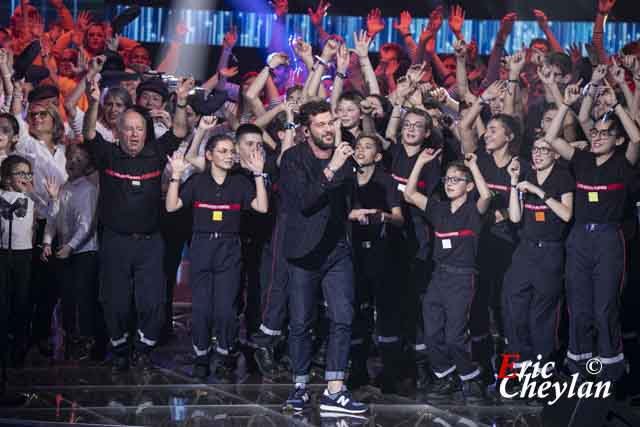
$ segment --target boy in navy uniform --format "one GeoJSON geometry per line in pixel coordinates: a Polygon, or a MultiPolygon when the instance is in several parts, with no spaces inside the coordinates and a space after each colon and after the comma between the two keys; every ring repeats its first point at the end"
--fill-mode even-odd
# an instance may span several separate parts
{"type": "Polygon", "coordinates": [[[511,223],[520,224],[520,241],[514,253],[511,265],[505,276],[502,292],[502,305],[508,353],[516,353],[521,356],[515,367],[526,361],[533,363],[538,362],[537,356],[542,355],[542,365],[549,360],[555,348],[563,281],[564,253],[564,241],[567,225],[573,215],[573,191],[576,185],[568,169],[557,162],[558,155],[545,140],[536,140],[531,150],[531,157],[534,170],[528,174],[522,182],[518,182],[521,175],[519,161],[514,160],[509,167],[511,182],[509,205],[509,216],[511,223]]]}
{"type": "MultiPolygon", "coordinates": [[[[164,322],[166,291],[163,268],[164,243],[160,233],[161,193],[161,175],[167,161],[167,156],[176,150],[186,132],[186,116],[183,109],[178,108],[173,121],[173,128],[157,141],[153,134],[153,123],[146,110],[139,107],[131,107],[122,114],[119,124],[118,144],[107,142],[95,131],[100,93],[98,83],[96,79],[88,86],[89,108],[85,116],[83,132],[87,147],[100,174],[100,187],[98,207],[99,219],[104,228],[102,235],[100,257],[101,283],[100,294],[114,355],[112,367],[115,374],[129,368],[128,332],[130,327],[131,296],[133,292],[138,316],[134,360],[139,369],[147,370],[152,367],[150,352],[157,342],[164,322]]],[[[183,95],[191,89],[183,84],[180,91],[183,95]]]]}
{"type": "Polygon", "coordinates": [[[243,174],[229,174],[234,165],[235,145],[233,140],[226,136],[215,136],[206,144],[205,155],[210,165],[209,171],[193,176],[179,192],[180,176],[188,166],[182,155],[176,152],[171,160],[173,174],[166,198],[166,211],[173,212],[187,205],[193,206],[193,233],[191,245],[191,285],[193,297],[193,345],[196,356],[192,376],[204,380],[209,376],[209,354],[211,350],[211,327],[215,324],[217,340],[216,352],[220,357],[216,372],[217,382],[231,383],[235,362],[233,351],[238,332],[237,317],[237,302],[241,281],[242,258],[240,234],[241,211],[251,209],[265,214],[268,209],[268,199],[263,176],[264,158],[261,150],[254,150],[250,158],[245,159],[246,165],[254,174],[255,188],[243,174]]]}
{"type": "Polygon", "coordinates": [[[397,289],[391,286],[392,276],[392,264],[388,262],[390,252],[390,238],[398,232],[405,222],[402,213],[402,199],[391,176],[382,170],[378,163],[382,160],[382,142],[376,135],[360,134],[355,144],[355,158],[359,164],[353,208],[349,215],[353,225],[354,259],[356,278],[356,298],[354,324],[351,352],[351,368],[349,381],[352,388],[367,384],[369,379],[366,364],[369,352],[369,341],[372,333],[374,302],[377,314],[376,323],[376,334],[381,355],[383,360],[382,387],[384,392],[392,392],[397,375],[399,361],[401,325],[398,321],[397,308],[401,303],[397,289]]]}
{"type": "Polygon", "coordinates": [[[409,179],[405,193],[405,199],[424,211],[426,217],[434,229],[434,272],[422,302],[425,342],[431,365],[436,378],[427,392],[427,397],[439,398],[459,394],[460,390],[467,401],[477,401],[485,399],[485,389],[480,370],[471,360],[467,344],[469,311],[474,297],[476,277],[476,258],[479,234],[482,228],[482,216],[489,209],[491,194],[478,167],[475,154],[467,154],[464,163],[456,161],[449,164],[443,179],[445,191],[449,201],[439,201],[418,192],[417,185],[422,168],[427,164],[436,160],[442,150],[425,149],[419,156],[409,179]],[[468,196],[474,189],[474,182],[479,194],[477,201],[468,196]]]}
{"type": "Polygon", "coordinates": [[[583,372],[586,361],[597,354],[603,366],[602,377],[607,380],[617,380],[624,374],[624,358],[619,316],[620,306],[620,293],[624,282],[625,262],[625,244],[621,229],[627,195],[639,181],[633,167],[638,161],[640,150],[640,131],[623,107],[617,102],[613,93],[600,97],[610,110],[591,130],[591,151],[579,151],[563,140],[556,137],[562,121],[571,105],[580,98],[580,88],[575,84],[565,90],[565,99],[552,123],[552,129],[545,138],[563,158],[569,161],[576,178],[575,209],[575,223],[567,241],[567,300],[569,311],[570,340],[567,355],[570,372],[583,372]],[[629,140],[626,150],[619,149],[626,140],[625,133],[629,140]],[[594,330],[597,330],[597,346],[594,348],[594,330]]]}

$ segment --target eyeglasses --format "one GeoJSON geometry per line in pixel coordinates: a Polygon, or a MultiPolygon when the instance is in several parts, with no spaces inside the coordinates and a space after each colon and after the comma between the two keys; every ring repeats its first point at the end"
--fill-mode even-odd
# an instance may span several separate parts
{"type": "Polygon", "coordinates": [[[455,185],[460,184],[458,183],[468,182],[468,179],[466,178],[451,176],[446,176],[441,178],[442,183],[445,184],[450,184],[448,183],[455,185]]]}
{"type": "Polygon", "coordinates": [[[553,151],[549,148],[545,147],[532,147],[531,151],[532,153],[533,154],[537,154],[548,155],[553,151]]]}
{"type": "Polygon", "coordinates": [[[21,172],[16,172],[9,174],[12,176],[14,176],[25,179],[32,179],[33,177],[33,173],[31,172],[27,172],[19,171],[21,172]]]}
{"type": "Polygon", "coordinates": [[[44,119],[45,117],[49,115],[50,114],[46,111],[34,111],[28,113],[29,118],[33,119],[38,118],[44,119]]]}
{"type": "Polygon", "coordinates": [[[402,127],[405,129],[412,129],[420,130],[425,129],[425,125],[421,123],[417,123],[405,122],[402,127]]]}
{"type": "Polygon", "coordinates": [[[0,134],[5,135],[13,135],[13,128],[9,126],[0,126],[0,134]]]}
{"type": "Polygon", "coordinates": [[[590,135],[592,139],[601,138],[605,138],[611,136],[615,136],[616,134],[614,129],[610,129],[602,130],[598,131],[597,129],[593,129],[590,131],[590,135]]]}

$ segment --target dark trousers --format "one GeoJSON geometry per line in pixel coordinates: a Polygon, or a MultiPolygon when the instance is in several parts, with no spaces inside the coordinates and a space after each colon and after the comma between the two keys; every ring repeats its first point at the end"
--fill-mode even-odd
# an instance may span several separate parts
{"type": "Polygon", "coordinates": [[[351,249],[347,242],[341,241],[328,253],[314,255],[301,260],[291,261],[289,265],[290,279],[288,288],[290,321],[289,347],[295,383],[308,383],[312,354],[312,340],[311,329],[318,304],[317,296],[318,288],[322,290],[327,306],[327,312],[330,322],[325,375],[327,381],[342,380],[348,363],[351,338],[351,328],[354,311],[354,282],[351,249]]]}
{"type": "MultiPolygon", "coordinates": [[[[53,312],[60,295],[60,282],[58,272],[58,260],[54,257],[50,257],[47,262],[41,261],[42,247],[38,246],[33,250],[30,298],[31,302],[30,312],[31,314],[31,330],[32,342],[37,343],[41,341],[46,340],[50,337],[53,312]]],[[[38,244],[43,241],[44,231],[46,224],[46,220],[38,220],[36,230],[36,241],[38,244]]],[[[55,252],[58,246],[57,239],[54,239],[51,246],[55,252]]]]}
{"type": "Polygon", "coordinates": [[[98,296],[98,261],[97,252],[92,251],[71,255],[68,259],[60,261],[61,273],[63,327],[68,336],[94,337],[96,332],[96,316],[98,296]]]}
{"type": "Polygon", "coordinates": [[[478,255],[479,283],[476,296],[473,303],[471,313],[471,333],[474,338],[481,338],[489,334],[491,327],[495,327],[495,332],[502,335],[504,332],[502,322],[501,306],[502,292],[502,285],[504,281],[504,277],[510,265],[516,245],[515,235],[507,220],[482,231],[479,241],[478,255]]]}
{"type": "Polygon", "coordinates": [[[235,343],[238,333],[238,307],[237,303],[240,290],[240,285],[242,262],[241,242],[239,237],[235,237],[216,239],[205,233],[194,233],[191,245],[191,271],[190,282],[192,290],[192,333],[194,349],[197,356],[206,356],[211,349],[211,329],[215,326],[218,347],[216,352],[227,355],[235,343]]]}
{"type": "Polygon", "coordinates": [[[430,362],[437,377],[442,378],[457,370],[462,380],[469,380],[479,375],[479,371],[471,359],[468,336],[469,313],[474,296],[476,279],[474,272],[454,271],[446,269],[442,266],[437,266],[422,302],[422,308],[424,320],[425,341],[430,362]]]}
{"type": "Polygon", "coordinates": [[[574,370],[580,369],[596,352],[604,367],[603,374],[606,378],[615,380],[624,374],[624,360],[620,322],[620,295],[624,282],[625,260],[625,243],[621,231],[614,228],[603,231],[587,231],[584,225],[575,224],[567,241],[567,262],[566,266],[567,280],[566,284],[570,334],[568,357],[570,364],[570,368],[574,370]],[[594,349],[594,338],[597,344],[594,349]]]}
{"type": "MultiPolygon", "coordinates": [[[[0,313],[2,325],[0,332],[2,336],[2,343],[6,343],[7,335],[11,336],[14,350],[22,353],[26,352],[29,318],[29,290],[32,262],[32,250],[12,250],[10,261],[7,249],[1,249],[0,254],[0,313]]],[[[2,347],[2,356],[6,349],[2,347]]]]}
{"type": "Polygon", "coordinates": [[[275,335],[280,334],[284,325],[287,313],[288,262],[283,255],[284,243],[285,222],[281,217],[276,222],[271,240],[264,245],[261,267],[262,301],[261,305],[262,321],[262,326],[275,335]]]}
{"type": "Polygon", "coordinates": [[[261,304],[260,264],[265,241],[255,239],[254,237],[247,236],[242,239],[242,262],[243,267],[241,273],[242,303],[242,310],[246,324],[248,335],[257,331],[260,325],[261,304]]]}
{"type": "Polygon", "coordinates": [[[512,264],[506,274],[503,286],[503,296],[502,305],[507,343],[507,352],[512,353],[519,353],[522,361],[536,361],[537,355],[542,355],[543,360],[548,360],[556,347],[563,280],[564,256],[564,245],[560,242],[547,244],[530,242],[525,240],[520,243],[514,254],[512,264]]]}
{"type": "Polygon", "coordinates": [[[129,330],[131,323],[132,297],[135,304],[137,319],[137,335],[136,348],[140,351],[150,351],[157,342],[164,323],[166,293],[163,266],[164,244],[160,233],[145,235],[130,235],[120,234],[104,229],[100,254],[100,300],[103,306],[107,328],[115,351],[126,351],[129,330]]]}

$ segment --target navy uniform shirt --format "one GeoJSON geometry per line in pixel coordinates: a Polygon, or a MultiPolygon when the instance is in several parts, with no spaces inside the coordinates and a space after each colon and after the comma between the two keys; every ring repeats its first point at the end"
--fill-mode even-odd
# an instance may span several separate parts
{"type": "MultiPolygon", "coordinates": [[[[378,209],[387,213],[391,212],[392,207],[402,207],[402,202],[401,193],[396,190],[396,184],[389,174],[385,172],[377,165],[374,173],[366,184],[362,185],[357,184],[354,197],[353,209],[378,209]]],[[[383,238],[386,231],[386,224],[379,223],[362,225],[358,222],[353,222],[353,229],[354,240],[359,242],[368,241],[374,241],[383,238]]]]}
{"type": "Polygon", "coordinates": [[[465,203],[457,209],[455,213],[451,213],[451,201],[439,201],[433,198],[429,198],[425,211],[427,218],[434,228],[434,251],[433,260],[436,265],[442,264],[458,268],[475,268],[478,243],[478,239],[483,223],[483,217],[478,211],[476,201],[471,197],[467,197],[465,203]]]}
{"type": "MultiPolygon", "coordinates": [[[[525,193],[523,203],[521,238],[538,241],[558,241],[564,238],[567,225],[561,218],[557,216],[549,206],[535,194],[525,193]]],[[[561,201],[561,195],[574,192],[575,187],[575,182],[568,169],[556,163],[553,167],[550,173],[542,184],[538,183],[536,171],[531,171],[525,179],[529,182],[541,188],[547,196],[549,196],[558,201],[561,201]]]]}
{"type": "Polygon", "coordinates": [[[251,203],[256,197],[255,185],[245,176],[239,173],[229,173],[221,185],[214,180],[209,171],[192,176],[185,184],[180,191],[180,198],[184,206],[193,206],[193,232],[210,233],[218,232],[239,234],[241,228],[242,211],[251,209],[251,203]]]}
{"type": "Polygon", "coordinates": [[[626,200],[632,186],[637,186],[638,176],[632,165],[628,161],[623,150],[617,148],[612,157],[600,166],[596,166],[596,156],[590,152],[576,150],[570,162],[576,178],[575,212],[574,214],[576,224],[598,223],[603,224],[607,223],[618,224],[623,221],[626,200]]]}
{"type": "Polygon", "coordinates": [[[89,150],[97,168],[100,173],[100,186],[98,210],[100,222],[107,228],[115,232],[126,234],[137,233],[152,233],[159,230],[162,206],[161,189],[161,176],[167,161],[167,156],[177,149],[181,141],[170,130],[158,140],[149,137],[140,153],[134,158],[122,150],[118,145],[105,141],[98,132],[93,140],[83,143],[89,150]]]}
{"type": "MultiPolygon", "coordinates": [[[[405,218],[405,227],[407,234],[409,251],[419,259],[426,260],[428,253],[428,249],[429,237],[427,233],[427,226],[422,215],[420,215],[419,209],[404,203],[403,214],[405,218]]],[[[402,199],[409,178],[420,152],[412,156],[408,156],[402,144],[395,144],[390,147],[389,151],[392,157],[391,171],[395,186],[399,194],[402,199]]],[[[430,197],[432,196],[439,184],[441,173],[440,163],[437,161],[432,161],[424,166],[419,177],[417,185],[417,190],[421,193],[430,197]]]]}

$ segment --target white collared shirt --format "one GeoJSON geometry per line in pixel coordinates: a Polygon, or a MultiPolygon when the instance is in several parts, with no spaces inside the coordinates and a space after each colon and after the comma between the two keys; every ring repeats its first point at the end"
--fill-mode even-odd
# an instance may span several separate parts
{"type": "MultiPolygon", "coordinates": [[[[26,195],[22,193],[11,191],[0,190],[0,198],[12,205],[18,199],[22,198],[27,200],[27,209],[25,217],[19,217],[14,214],[12,227],[11,240],[11,248],[14,250],[27,250],[33,248],[34,212],[34,202],[26,195]]],[[[0,219],[1,249],[9,249],[9,221],[3,217],[0,219]]]]}
{"type": "Polygon", "coordinates": [[[15,147],[15,154],[23,156],[29,160],[34,174],[33,178],[34,190],[34,200],[36,208],[36,215],[40,218],[46,218],[48,206],[50,202],[50,198],[46,189],[46,177],[53,177],[59,185],[64,184],[68,177],[66,171],[66,159],[65,155],[66,149],[65,145],[61,144],[57,144],[53,154],[44,142],[37,139],[30,135],[28,131],[28,124],[18,117],[17,117],[20,128],[19,141],[15,147]]]}
{"type": "MultiPolygon", "coordinates": [[[[83,131],[83,126],[84,118],[86,113],[79,108],[77,106],[75,116],[70,122],[71,128],[72,128],[76,138],[82,137],[83,131]]],[[[96,125],[96,132],[102,136],[104,140],[111,143],[115,143],[117,140],[115,135],[112,130],[103,125],[100,120],[97,120],[96,125]]]]}
{"type": "Polygon", "coordinates": [[[95,184],[86,177],[81,177],[73,181],[67,181],[61,189],[58,202],[59,207],[55,218],[47,219],[43,243],[50,245],[57,234],[60,246],[68,245],[73,249],[73,253],[96,251],[98,247],[96,229],[96,212],[98,196],[98,190],[95,184]]]}

